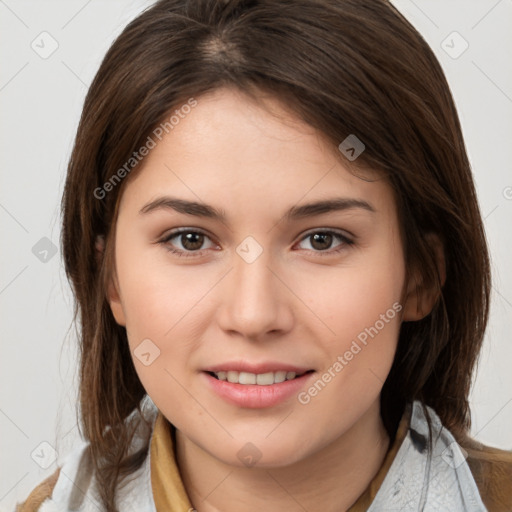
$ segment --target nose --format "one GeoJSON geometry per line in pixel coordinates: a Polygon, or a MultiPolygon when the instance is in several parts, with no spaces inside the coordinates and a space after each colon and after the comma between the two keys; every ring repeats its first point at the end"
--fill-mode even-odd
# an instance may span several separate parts
{"type": "Polygon", "coordinates": [[[262,340],[284,334],[292,329],[294,318],[292,305],[293,295],[283,282],[283,278],[273,266],[268,252],[264,251],[255,261],[249,263],[237,254],[234,255],[233,268],[226,277],[221,290],[221,298],[217,315],[219,325],[226,332],[231,334],[236,333],[245,338],[253,340],[262,340]]]}

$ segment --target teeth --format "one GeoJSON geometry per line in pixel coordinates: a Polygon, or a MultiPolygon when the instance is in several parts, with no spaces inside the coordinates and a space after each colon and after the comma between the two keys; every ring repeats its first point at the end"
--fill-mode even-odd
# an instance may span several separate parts
{"type": "Polygon", "coordinates": [[[283,382],[286,380],[287,372],[285,371],[276,371],[274,375],[274,383],[278,383],[283,382]]]}
{"type": "MultiPolygon", "coordinates": [[[[259,385],[271,385],[275,383],[275,376],[273,372],[268,372],[268,373],[256,375],[256,383],[259,385]]],[[[240,382],[242,382],[241,379],[240,382]]]]}
{"type": "Polygon", "coordinates": [[[239,372],[233,371],[228,371],[227,374],[227,381],[231,383],[238,383],[239,381],[239,372]]]}
{"type": "Polygon", "coordinates": [[[280,383],[286,380],[293,380],[296,376],[296,372],[290,372],[282,371],[263,373],[265,374],[255,374],[247,372],[227,371],[222,371],[218,372],[214,372],[219,380],[227,381],[231,383],[237,383],[245,385],[251,384],[264,385],[271,385],[275,383],[280,383]]]}
{"type": "Polygon", "coordinates": [[[246,372],[240,372],[239,375],[238,380],[239,384],[256,384],[257,378],[256,374],[254,374],[246,372]]]}

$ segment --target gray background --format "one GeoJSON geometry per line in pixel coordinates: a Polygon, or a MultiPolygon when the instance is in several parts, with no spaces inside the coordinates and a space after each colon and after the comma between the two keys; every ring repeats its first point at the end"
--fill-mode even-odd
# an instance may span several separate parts
{"type": "MultiPolygon", "coordinates": [[[[0,253],[0,335],[2,355],[0,361],[0,510],[11,510],[42,479],[51,474],[80,437],[76,422],[76,362],[75,335],[71,323],[73,306],[58,247],[60,232],[60,201],[66,167],[86,90],[113,38],[151,1],[77,0],[46,1],[0,0],[0,90],[1,128],[0,223],[2,249],[0,253]],[[59,47],[48,57],[53,45],[59,47]]],[[[512,0],[470,1],[397,0],[393,2],[425,37],[442,63],[456,100],[473,169],[492,255],[493,277],[492,313],[471,398],[473,414],[473,435],[484,443],[512,450],[512,348],[509,331],[512,317],[512,274],[510,267],[512,248],[512,174],[510,169],[512,130],[512,67],[506,63],[512,53],[512,0]]]]}

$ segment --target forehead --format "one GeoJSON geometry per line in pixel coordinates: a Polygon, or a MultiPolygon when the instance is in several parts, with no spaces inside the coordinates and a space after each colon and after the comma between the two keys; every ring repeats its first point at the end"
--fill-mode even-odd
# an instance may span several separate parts
{"type": "Polygon", "coordinates": [[[282,206],[335,197],[344,197],[371,202],[378,210],[391,212],[394,208],[393,193],[386,180],[379,179],[376,172],[365,171],[356,175],[350,169],[336,146],[330,143],[314,128],[300,120],[275,99],[269,96],[261,97],[265,104],[256,103],[241,92],[231,89],[221,89],[197,98],[197,105],[165,134],[144,159],[137,174],[126,185],[119,209],[142,207],[142,203],[165,193],[191,200],[215,205],[229,213],[231,206],[246,214],[268,214],[282,210],[282,206]]]}

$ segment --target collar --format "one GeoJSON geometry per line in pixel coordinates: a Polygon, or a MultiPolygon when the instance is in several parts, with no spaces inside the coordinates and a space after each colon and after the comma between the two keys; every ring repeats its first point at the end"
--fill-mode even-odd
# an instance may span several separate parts
{"type": "MultiPolygon", "coordinates": [[[[486,512],[475,482],[461,449],[449,431],[443,427],[437,414],[429,406],[424,406],[418,401],[408,404],[400,421],[395,438],[387,453],[379,470],[362,494],[347,512],[394,510],[434,512],[441,510],[464,510],[470,512],[486,512]],[[431,419],[433,431],[433,446],[429,448],[427,414],[431,419]]],[[[193,510],[178,469],[176,461],[174,428],[159,411],[156,419],[150,447],[151,483],[156,510],[174,512],[193,510]]]]}
{"type": "Polygon", "coordinates": [[[150,447],[151,484],[156,510],[160,512],[166,511],[171,512],[185,512],[193,509],[185,489],[176,461],[176,453],[174,449],[175,443],[174,427],[170,424],[163,414],[159,411],[156,419],[150,447]]]}
{"type": "Polygon", "coordinates": [[[378,512],[384,510],[435,512],[442,510],[473,512],[488,512],[482,501],[478,488],[466,460],[466,455],[448,429],[444,428],[438,416],[432,408],[416,400],[406,407],[412,408],[410,424],[406,435],[376,496],[367,512],[378,512]],[[432,444],[429,443],[429,425],[427,416],[431,422],[432,444]]]}
{"type": "MultiPolygon", "coordinates": [[[[183,484],[176,462],[176,453],[174,449],[175,441],[175,429],[159,411],[155,424],[153,436],[151,443],[151,482],[155,504],[157,511],[187,511],[193,509],[183,484]]],[[[363,512],[367,510],[376,495],[401,444],[407,433],[410,417],[410,410],[403,415],[399,424],[395,438],[386,455],[380,469],[363,493],[347,512],[363,512]]]]}
{"type": "MultiPolygon", "coordinates": [[[[483,503],[466,458],[466,453],[457,443],[450,432],[442,426],[440,419],[430,407],[415,401],[408,405],[400,422],[395,440],[387,454],[380,469],[365,491],[351,508],[349,512],[381,512],[385,510],[399,510],[403,512],[436,512],[443,510],[474,512],[488,512],[483,503]],[[429,431],[427,415],[430,419],[432,428],[432,444],[428,443],[429,431]]],[[[176,463],[172,426],[148,397],[147,404],[142,407],[146,421],[140,422],[131,449],[136,450],[147,449],[149,440],[149,453],[141,467],[134,472],[131,479],[125,483],[120,491],[118,508],[124,512],[189,512],[193,510],[176,463]]],[[[90,456],[86,443],[82,443],[66,457],[51,497],[42,504],[40,511],[77,510],[84,512],[96,512],[100,509],[96,482],[92,475],[90,456]]]]}

